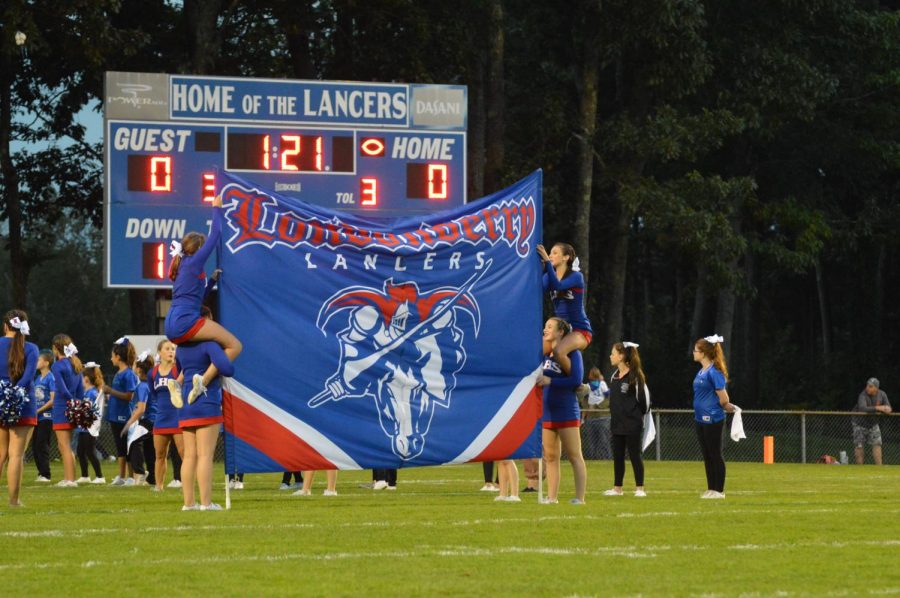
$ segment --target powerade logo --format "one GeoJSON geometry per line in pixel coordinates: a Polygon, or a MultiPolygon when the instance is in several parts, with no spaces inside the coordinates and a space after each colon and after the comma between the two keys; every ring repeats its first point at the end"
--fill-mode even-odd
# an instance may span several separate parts
{"type": "Polygon", "coordinates": [[[530,197],[500,201],[474,213],[445,222],[432,225],[422,225],[419,229],[397,234],[388,232],[372,231],[345,223],[337,217],[327,221],[313,217],[305,218],[289,210],[283,210],[276,199],[256,189],[249,189],[237,184],[229,184],[222,191],[223,205],[230,206],[226,214],[228,223],[235,232],[225,243],[231,252],[236,253],[247,246],[258,245],[270,248],[280,245],[292,248],[302,247],[333,249],[344,247],[362,249],[380,249],[395,253],[467,244],[474,246],[504,243],[515,250],[518,256],[524,258],[531,254],[536,215],[534,198],[530,197]]]}
{"type": "Polygon", "coordinates": [[[150,85],[142,83],[117,83],[114,85],[118,88],[121,95],[109,95],[106,99],[107,104],[114,104],[127,105],[138,110],[144,107],[157,107],[166,105],[166,101],[152,98],[154,88],[150,85]]]}

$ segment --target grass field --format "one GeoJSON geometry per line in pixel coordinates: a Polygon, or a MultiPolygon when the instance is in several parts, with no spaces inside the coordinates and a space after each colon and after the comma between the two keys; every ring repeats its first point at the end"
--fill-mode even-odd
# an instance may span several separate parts
{"type": "MultiPolygon", "coordinates": [[[[368,472],[341,472],[337,497],[321,497],[324,476],[318,477],[313,497],[297,497],[276,489],[281,475],[247,475],[245,490],[233,492],[232,510],[225,512],[181,512],[178,490],[155,495],[146,488],[95,487],[64,489],[31,483],[33,468],[28,469],[22,497],[25,509],[0,509],[0,570],[3,595],[274,595],[508,595],[597,596],[620,595],[900,595],[900,468],[864,466],[729,464],[726,501],[698,500],[705,485],[702,463],[647,463],[647,499],[601,497],[611,481],[611,462],[590,462],[587,506],[566,505],[572,491],[570,469],[565,465],[561,505],[538,505],[531,494],[520,504],[493,502],[493,494],[480,493],[481,465],[401,470],[397,492],[364,490],[358,485],[369,480],[368,472]]],[[[224,501],[223,484],[216,484],[216,501],[224,501]]]]}

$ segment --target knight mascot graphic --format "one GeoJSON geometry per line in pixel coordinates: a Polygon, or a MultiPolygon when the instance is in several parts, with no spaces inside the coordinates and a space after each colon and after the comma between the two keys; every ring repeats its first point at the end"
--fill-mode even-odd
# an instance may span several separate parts
{"type": "Polygon", "coordinates": [[[382,289],[357,286],[341,290],[324,302],[317,319],[317,326],[327,337],[330,322],[347,324],[337,335],[341,347],[338,370],[327,379],[324,390],[308,401],[309,407],[316,408],[334,401],[364,398],[374,398],[381,428],[390,439],[392,452],[405,461],[413,459],[422,453],[436,407],[449,408],[458,373],[466,362],[466,331],[471,330],[477,339],[481,314],[472,290],[491,265],[489,261],[460,287],[441,287],[423,292],[414,281],[395,283],[393,279],[386,280],[382,289]]]}

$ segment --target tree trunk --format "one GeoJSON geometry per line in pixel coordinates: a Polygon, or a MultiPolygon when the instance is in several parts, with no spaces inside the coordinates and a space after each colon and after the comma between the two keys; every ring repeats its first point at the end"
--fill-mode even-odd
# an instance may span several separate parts
{"type": "Polygon", "coordinates": [[[879,239],[878,255],[873,279],[872,318],[873,325],[872,326],[870,354],[876,356],[876,359],[879,363],[883,357],[882,346],[883,337],[884,311],[885,279],[886,245],[885,241],[879,239]]]}
{"type": "Polygon", "coordinates": [[[293,76],[300,79],[315,79],[317,75],[310,48],[310,35],[314,24],[310,4],[306,2],[296,2],[292,0],[278,2],[273,5],[273,11],[286,37],[290,58],[291,71],[293,76]]]}
{"type": "MultiPolygon", "coordinates": [[[[741,370],[741,376],[744,399],[749,405],[759,405],[759,343],[760,315],[760,304],[757,291],[756,296],[744,300],[742,311],[742,324],[743,332],[741,336],[743,356],[741,370]]],[[[752,250],[747,252],[744,265],[746,278],[749,288],[758,290],[758,275],[756,263],[756,256],[752,250]]]]}
{"type": "Polygon", "coordinates": [[[705,321],[705,314],[707,299],[705,279],[705,267],[698,264],[697,271],[697,280],[689,341],[687,349],[689,353],[693,350],[694,344],[704,331],[705,321]]]}
{"type": "Polygon", "coordinates": [[[622,202],[621,198],[617,198],[618,212],[614,226],[610,231],[608,259],[604,265],[604,270],[607,274],[605,278],[606,282],[604,308],[602,347],[608,347],[613,343],[621,341],[623,330],[623,319],[626,285],[626,271],[628,259],[629,227],[631,220],[631,215],[622,202]]]}
{"type": "Polygon", "coordinates": [[[722,347],[727,364],[731,360],[733,340],[733,334],[732,334],[734,322],[736,301],[734,290],[730,288],[726,288],[719,291],[717,302],[717,308],[715,329],[714,333],[722,336],[725,340],[722,347]]]}
{"type": "Polygon", "coordinates": [[[590,258],[591,203],[593,183],[594,141],[596,129],[598,94],[598,83],[601,45],[599,40],[600,0],[590,0],[586,5],[586,12],[584,20],[583,62],[579,87],[579,106],[578,129],[575,134],[578,171],[575,192],[575,203],[574,207],[575,222],[573,243],[582,261],[582,269],[589,272],[590,258]]]}
{"type": "Polygon", "coordinates": [[[11,263],[12,290],[11,297],[14,308],[27,309],[28,266],[23,245],[21,200],[19,192],[19,180],[13,163],[10,149],[12,125],[12,87],[16,66],[14,61],[18,58],[4,55],[0,64],[2,71],[0,78],[0,170],[3,182],[3,195],[8,221],[8,245],[11,263]]]}
{"type": "Polygon", "coordinates": [[[189,61],[191,74],[209,74],[214,72],[221,45],[221,37],[219,32],[218,23],[224,0],[184,0],[184,13],[187,23],[190,56],[189,61]]]}
{"type": "Polygon", "coordinates": [[[489,42],[486,90],[486,158],[484,179],[486,193],[493,193],[501,188],[505,156],[505,95],[504,72],[504,17],[502,0],[491,0],[488,37],[489,42]]]}
{"type": "Polygon", "coordinates": [[[824,270],[820,257],[815,261],[815,273],[822,339],[822,345],[823,357],[827,363],[832,351],[830,315],[827,300],[825,283],[824,270]]]}
{"type": "Polygon", "coordinates": [[[469,201],[483,197],[485,193],[485,148],[486,138],[485,83],[485,74],[486,62],[485,49],[473,53],[473,71],[472,82],[469,87],[469,123],[468,146],[468,171],[469,175],[468,188],[468,197],[469,201]]]}

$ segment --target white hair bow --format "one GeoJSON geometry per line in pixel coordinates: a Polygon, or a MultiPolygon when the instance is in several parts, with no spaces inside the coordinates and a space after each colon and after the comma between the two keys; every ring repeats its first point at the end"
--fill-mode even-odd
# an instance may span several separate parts
{"type": "Polygon", "coordinates": [[[149,350],[145,350],[137,357],[137,361],[142,362],[146,360],[150,355],[150,351],[149,350]]]}
{"type": "Polygon", "coordinates": [[[622,345],[626,348],[638,348],[640,344],[632,342],[628,341],[624,341],[622,345]]]}
{"type": "Polygon", "coordinates": [[[115,345],[119,345],[128,344],[129,340],[126,336],[124,336],[117,339],[114,343],[115,345]]]}
{"type": "Polygon", "coordinates": [[[77,354],[78,350],[76,346],[71,342],[64,347],[64,353],[65,357],[69,358],[77,354]]]}
{"type": "Polygon", "coordinates": [[[182,244],[178,241],[172,240],[170,244],[169,253],[171,257],[182,257],[184,256],[182,244]]]}
{"type": "Polygon", "coordinates": [[[724,343],[724,337],[715,334],[710,336],[704,337],[705,338],[703,339],[712,344],[724,343]]]}
{"type": "Polygon", "coordinates": [[[30,329],[27,321],[21,320],[17,317],[13,317],[9,322],[12,327],[16,329],[24,335],[30,335],[30,329]]]}
{"type": "Polygon", "coordinates": [[[85,368],[95,368],[99,367],[99,364],[93,361],[90,361],[85,364],[84,365],[85,368]]]}
{"type": "Polygon", "coordinates": [[[572,270],[576,272],[580,272],[581,271],[580,264],[580,258],[576,257],[574,258],[572,265],[572,270]]]}

